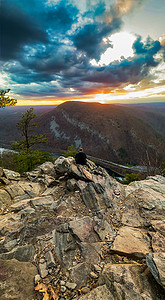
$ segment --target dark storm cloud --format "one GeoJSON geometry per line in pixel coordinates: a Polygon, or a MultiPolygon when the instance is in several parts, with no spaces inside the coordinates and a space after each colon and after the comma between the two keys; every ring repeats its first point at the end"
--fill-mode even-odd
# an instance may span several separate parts
{"type": "Polygon", "coordinates": [[[114,19],[112,23],[110,24],[105,24],[107,23],[101,24],[88,24],[86,25],[82,28],[78,29],[76,33],[74,34],[72,39],[77,49],[86,53],[89,58],[94,58],[99,59],[101,52],[102,54],[107,47],[108,46],[103,43],[102,39],[108,35],[112,34],[114,32],[121,27],[121,20],[119,19],[114,19]]]}
{"type": "MultiPolygon", "coordinates": [[[[6,60],[15,58],[19,59],[24,53],[23,46],[31,44],[35,49],[35,44],[39,43],[48,44],[48,38],[50,39],[56,37],[61,33],[65,34],[67,30],[69,30],[74,22],[75,22],[78,11],[78,9],[73,6],[62,1],[55,7],[45,7],[46,1],[23,0],[23,1],[6,0],[2,0],[1,6],[0,17],[1,39],[1,59],[6,60]]],[[[52,42],[49,39],[49,44],[52,42]]],[[[60,47],[60,41],[59,44],[60,47]]]]}
{"type": "Polygon", "coordinates": [[[5,0],[1,4],[0,17],[1,39],[1,58],[5,60],[13,58],[16,58],[18,53],[23,45],[30,43],[34,43],[41,42],[46,43],[48,40],[47,35],[39,24],[34,19],[29,16],[19,8],[15,6],[11,3],[5,0]]]}
{"type": "Polygon", "coordinates": [[[103,43],[103,38],[109,36],[113,33],[120,29],[122,25],[122,21],[121,16],[119,16],[116,12],[112,6],[111,9],[106,12],[104,2],[102,2],[97,4],[93,11],[88,12],[94,21],[93,23],[85,24],[83,27],[79,26],[76,30],[71,38],[74,44],[79,51],[81,51],[85,52],[88,57],[91,58],[99,59],[100,55],[105,51],[108,46],[103,43]],[[99,15],[99,19],[97,18],[99,15]]]}
{"type": "Polygon", "coordinates": [[[10,64],[6,66],[5,64],[4,69],[4,71],[8,73],[10,73],[10,80],[13,84],[15,82],[18,84],[29,84],[32,82],[40,83],[45,82],[49,82],[54,79],[54,76],[51,74],[46,73],[48,72],[37,72],[22,66],[22,65],[18,63],[19,64],[13,65],[11,62],[10,64]]]}
{"type": "Polygon", "coordinates": [[[43,47],[45,48],[39,47],[35,47],[35,55],[31,55],[31,48],[27,49],[27,51],[28,55],[23,56],[20,60],[22,64],[26,67],[30,68],[37,72],[46,72],[49,74],[55,74],[61,71],[62,70],[70,68],[73,65],[77,62],[77,51],[71,47],[68,46],[64,44],[58,45],[54,44],[52,45],[53,44],[43,47]]]}
{"type": "Polygon", "coordinates": [[[74,6],[70,4],[67,4],[66,1],[60,1],[58,5],[55,7],[53,6],[48,9],[44,16],[43,21],[45,21],[47,25],[52,31],[64,33],[65,34],[71,27],[74,22],[76,22],[78,13],[79,12],[77,8],[74,6]]]}
{"type": "Polygon", "coordinates": [[[89,64],[86,61],[84,65],[78,65],[74,68],[64,71],[63,74],[62,86],[71,86],[74,82],[74,87],[83,93],[85,90],[109,89],[113,87],[119,87],[124,83],[133,84],[137,83],[148,76],[150,71],[152,67],[155,67],[159,64],[160,60],[157,60],[153,57],[161,50],[161,46],[159,42],[148,39],[145,44],[142,42],[140,37],[138,37],[134,44],[135,55],[128,59],[124,59],[121,61],[116,61],[111,63],[107,66],[101,67],[96,67],[89,64]],[[91,88],[93,83],[94,88],[95,89],[91,88]],[[81,85],[83,81],[83,86],[81,85]]]}
{"type": "Polygon", "coordinates": [[[139,36],[133,45],[134,53],[134,57],[111,63],[107,66],[101,67],[96,67],[91,65],[90,60],[94,58],[99,60],[100,56],[110,44],[103,44],[103,38],[109,36],[120,29],[122,25],[122,16],[121,12],[129,1],[118,1],[118,7],[114,6],[107,9],[104,1],[101,1],[85,13],[80,12],[70,1],[60,1],[53,5],[47,5],[47,0],[2,0],[2,6],[0,22],[2,22],[2,44],[1,48],[2,64],[4,60],[3,71],[9,74],[11,83],[23,84],[20,88],[22,95],[31,94],[55,95],[58,97],[63,97],[72,94],[70,88],[75,89],[75,95],[82,95],[95,92],[108,90],[114,87],[119,87],[124,83],[136,83],[149,75],[151,67],[156,67],[159,62],[153,57],[163,48],[158,41],[153,41],[148,38],[145,44],[139,36]]]}
{"type": "Polygon", "coordinates": [[[145,44],[142,42],[142,38],[140,35],[135,42],[134,41],[133,48],[135,52],[135,54],[141,54],[151,56],[155,55],[161,48],[161,45],[159,41],[154,41],[150,38],[148,37],[145,44]]]}

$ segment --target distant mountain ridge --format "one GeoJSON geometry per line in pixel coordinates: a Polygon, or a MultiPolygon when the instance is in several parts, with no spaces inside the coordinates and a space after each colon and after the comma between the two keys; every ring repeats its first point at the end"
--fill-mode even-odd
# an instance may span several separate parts
{"type": "MultiPolygon", "coordinates": [[[[162,139],[165,139],[165,104],[157,105],[135,105],[104,104],[94,103],[76,102],[70,101],[62,104],[56,107],[48,106],[34,107],[34,111],[37,115],[36,122],[39,126],[35,129],[41,134],[46,134],[49,143],[42,146],[44,150],[54,153],[58,152],[58,149],[66,150],[69,145],[73,144],[78,149],[81,145],[88,154],[100,158],[120,163],[141,163],[147,147],[154,148],[159,152],[159,143],[163,144],[165,150],[165,144],[162,139]]],[[[0,147],[10,148],[11,142],[21,138],[15,124],[20,119],[22,112],[26,111],[29,107],[19,107],[7,108],[0,110],[0,147]]]]}
{"type": "MultiPolygon", "coordinates": [[[[155,130],[151,125],[150,111],[148,114],[142,109],[122,105],[93,103],[77,102],[66,102],[53,110],[38,117],[39,129],[45,132],[48,138],[48,145],[50,149],[55,151],[56,148],[65,149],[72,143],[77,149],[82,145],[87,154],[113,161],[135,163],[139,163],[141,154],[145,146],[146,146],[150,143],[153,147],[159,144],[160,140],[163,140],[163,134],[159,131],[155,130]]],[[[165,116],[161,115],[158,119],[162,118],[162,125],[165,119],[165,116]]],[[[155,119],[152,124],[156,123],[155,119]]],[[[154,117],[157,116],[156,112],[154,117]]]]}

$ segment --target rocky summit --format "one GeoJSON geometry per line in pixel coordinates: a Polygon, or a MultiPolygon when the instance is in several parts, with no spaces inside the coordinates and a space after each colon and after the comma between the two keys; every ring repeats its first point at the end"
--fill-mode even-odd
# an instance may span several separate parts
{"type": "Polygon", "coordinates": [[[147,179],[126,185],[122,185],[109,175],[105,169],[97,166],[89,159],[86,166],[76,165],[73,157],[66,158],[60,156],[54,163],[48,162],[38,167],[33,171],[21,174],[12,171],[0,168],[0,299],[5,300],[11,299],[16,300],[60,299],[101,300],[131,299],[142,300],[161,300],[165,299],[165,178],[161,176],[148,177],[147,179]]]}

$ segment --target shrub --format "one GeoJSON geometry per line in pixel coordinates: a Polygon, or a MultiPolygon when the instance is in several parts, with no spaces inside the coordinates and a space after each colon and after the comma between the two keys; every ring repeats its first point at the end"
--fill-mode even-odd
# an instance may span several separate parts
{"type": "Polygon", "coordinates": [[[65,156],[63,157],[69,157],[70,156],[75,157],[75,155],[79,152],[75,149],[74,145],[70,145],[67,150],[68,151],[65,151],[63,155],[65,156]]]}
{"type": "Polygon", "coordinates": [[[39,165],[47,161],[49,161],[53,162],[54,160],[52,156],[47,152],[43,152],[38,150],[34,150],[34,151],[31,150],[30,152],[24,151],[19,152],[16,156],[15,158],[15,162],[17,166],[16,171],[20,173],[21,173],[33,170],[35,168],[39,165]]]}
{"type": "Polygon", "coordinates": [[[17,168],[15,161],[16,153],[14,152],[5,151],[1,153],[0,164],[1,167],[6,169],[15,170],[16,170],[16,166],[17,168]]]}
{"type": "Polygon", "coordinates": [[[140,174],[130,173],[132,174],[127,173],[125,176],[125,177],[122,182],[122,183],[126,184],[130,184],[128,183],[135,181],[139,181],[140,179],[140,174]]]}

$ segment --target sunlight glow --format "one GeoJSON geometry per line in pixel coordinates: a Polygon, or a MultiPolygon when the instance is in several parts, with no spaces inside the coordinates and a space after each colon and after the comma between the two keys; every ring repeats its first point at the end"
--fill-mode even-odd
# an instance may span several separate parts
{"type": "Polygon", "coordinates": [[[116,60],[121,61],[123,57],[124,58],[132,57],[134,55],[132,47],[133,44],[136,39],[136,38],[133,34],[126,32],[120,32],[112,35],[108,38],[107,39],[103,39],[104,43],[108,43],[111,45],[101,56],[101,58],[99,62],[95,62],[97,61],[94,59],[90,61],[92,65],[96,66],[100,66],[107,65],[116,60]]]}
{"type": "Polygon", "coordinates": [[[104,101],[107,103],[111,101],[117,101],[115,102],[122,100],[136,99],[145,98],[151,98],[155,96],[160,97],[164,96],[165,90],[165,85],[163,86],[157,87],[145,89],[145,90],[138,91],[134,91],[130,92],[117,94],[118,93],[110,94],[99,94],[94,97],[95,101],[99,102],[103,100],[104,101]]]}
{"type": "Polygon", "coordinates": [[[134,86],[138,86],[139,84],[135,85],[129,85],[125,88],[124,88],[122,93],[117,90],[112,93],[106,94],[87,95],[83,97],[59,99],[55,99],[51,98],[50,100],[44,99],[46,100],[34,100],[36,99],[18,100],[17,106],[33,105],[31,106],[40,105],[59,105],[65,102],[69,101],[73,101],[94,102],[98,102],[102,104],[115,103],[130,103],[139,102],[143,101],[144,98],[146,102],[152,102],[152,99],[155,99],[155,96],[158,100],[159,98],[159,102],[164,102],[165,86],[160,86],[152,88],[150,88],[138,91],[134,91],[134,86]]]}

